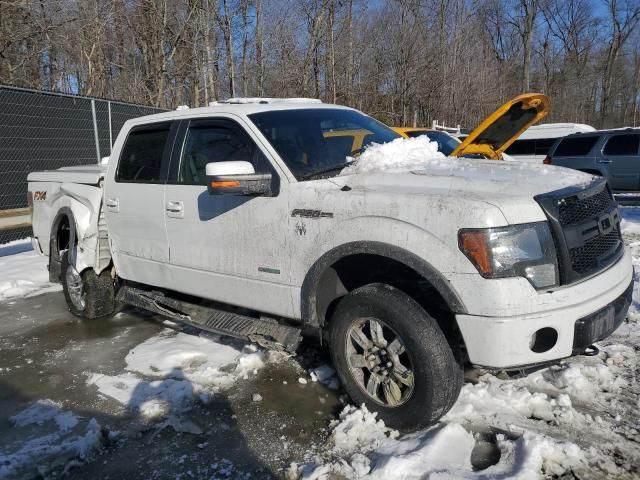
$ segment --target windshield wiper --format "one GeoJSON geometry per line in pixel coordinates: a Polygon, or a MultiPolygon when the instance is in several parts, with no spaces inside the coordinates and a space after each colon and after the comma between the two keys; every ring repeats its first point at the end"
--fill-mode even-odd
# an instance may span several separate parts
{"type": "Polygon", "coordinates": [[[313,178],[319,176],[336,171],[340,171],[351,164],[355,163],[355,159],[342,164],[336,165],[310,173],[301,176],[300,178],[303,180],[308,180],[313,178]]]}

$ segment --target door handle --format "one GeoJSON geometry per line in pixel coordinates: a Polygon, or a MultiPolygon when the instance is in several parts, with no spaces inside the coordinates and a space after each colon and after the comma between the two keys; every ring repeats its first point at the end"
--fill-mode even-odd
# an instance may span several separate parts
{"type": "Polygon", "coordinates": [[[117,212],[119,211],[119,200],[116,198],[107,198],[105,203],[106,207],[112,211],[117,212]]]}
{"type": "Polygon", "coordinates": [[[612,160],[608,159],[600,159],[602,160],[597,160],[597,163],[606,164],[612,163],[612,160]]]}
{"type": "Polygon", "coordinates": [[[183,202],[179,201],[174,201],[176,202],[168,202],[166,206],[166,211],[172,213],[179,213],[183,211],[183,202]]]}

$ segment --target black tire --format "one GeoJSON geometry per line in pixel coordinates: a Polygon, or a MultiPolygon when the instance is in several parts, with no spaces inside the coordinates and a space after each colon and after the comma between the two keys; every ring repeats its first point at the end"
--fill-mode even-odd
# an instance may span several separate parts
{"type": "Polygon", "coordinates": [[[75,316],[88,319],[92,319],[112,315],[115,311],[116,304],[115,299],[115,290],[114,281],[108,268],[99,275],[97,275],[92,268],[87,269],[80,274],[82,281],[84,292],[84,307],[80,307],[74,304],[72,300],[67,277],[67,270],[74,267],[69,264],[68,255],[68,251],[63,254],[61,265],[61,280],[66,301],[70,311],[75,316]]]}
{"type": "Polygon", "coordinates": [[[378,283],[364,286],[352,291],[340,301],[330,321],[330,340],[331,356],[342,384],[353,401],[358,405],[365,404],[370,411],[378,412],[378,416],[388,427],[409,431],[430,425],[436,422],[453,406],[459,395],[463,382],[463,371],[436,320],[432,317],[413,299],[401,291],[388,285],[378,283]],[[352,341],[349,335],[351,327],[364,318],[379,319],[397,335],[404,344],[404,350],[410,359],[413,372],[413,386],[404,403],[394,406],[385,405],[373,399],[358,382],[347,361],[347,343],[352,341]]]}

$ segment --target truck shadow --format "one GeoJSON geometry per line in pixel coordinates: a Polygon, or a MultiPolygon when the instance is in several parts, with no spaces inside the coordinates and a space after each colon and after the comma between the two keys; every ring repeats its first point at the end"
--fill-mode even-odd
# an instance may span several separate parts
{"type": "Polygon", "coordinates": [[[60,403],[29,397],[17,386],[0,379],[0,452],[0,479],[37,478],[56,476],[75,479],[98,478],[175,478],[190,473],[197,478],[246,478],[269,479],[275,476],[249,447],[230,403],[222,396],[214,396],[205,405],[195,397],[196,387],[179,371],[174,371],[161,380],[142,381],[135,387],[124,412],[108,413],[104,410],[69,407],[60,403]]]}
{"type": "Polygon", "coordinates": [[[220,195],[210,195],[206,189],[197,197],[198,211],[199,219],[202,221],[207,221],[227,213],[241,206],[250,201],[254,197],[244,196],[220,195]]]}

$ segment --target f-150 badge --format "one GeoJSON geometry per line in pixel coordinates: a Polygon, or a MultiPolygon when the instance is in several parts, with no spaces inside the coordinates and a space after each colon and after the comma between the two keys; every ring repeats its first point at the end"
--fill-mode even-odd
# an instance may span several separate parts
{"type": "Polygon", "coordinates": [[[293,209],[291,215],[292,217],[311,218],[311,219],[320,218],[333,218],[333,213],[329,212],[324,212],[319,210],[307,209],[293,209]]]}

